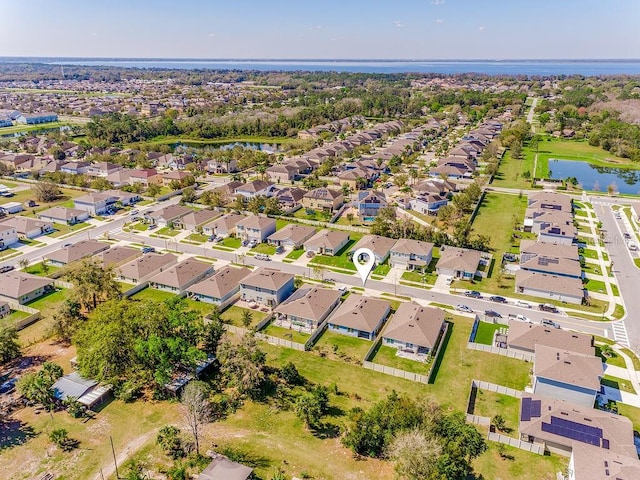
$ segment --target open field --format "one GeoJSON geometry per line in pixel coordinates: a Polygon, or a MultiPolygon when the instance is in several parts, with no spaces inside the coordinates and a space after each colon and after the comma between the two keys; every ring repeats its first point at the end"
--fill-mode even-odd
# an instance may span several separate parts
{"type": "Polygon", "coordinates": [[[27,125],[21,124],[8,127],[4,127],[0,128],[0,136],[5,135],[24,132],[38,131],[45,130],[54,129],[58,128],[69,124],[65,122],[56,121],[58,122],[51,122],[43,123],[35,125],[27,125]]]}
{"type": "MultiPolygon", "coordinates": [[[[498,254],[505,252],[510,251],[512,246],[512,235],[514,232],[514,227],[523,223],[527,202],[526,196],[490,192],[485,195],[477,214],[474,219],[472,226],[473,232],[480,235],[487,235],[491,239],[490,244],[492,250],[498,254]]],[[[500,261],[501,255],[496,255],[496,261],[500,261]]]]}

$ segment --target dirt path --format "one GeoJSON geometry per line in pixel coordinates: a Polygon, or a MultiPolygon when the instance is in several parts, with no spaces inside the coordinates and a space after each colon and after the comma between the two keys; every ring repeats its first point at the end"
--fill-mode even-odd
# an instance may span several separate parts
{"type": "MultiPolygon", "coordinates": [[[[142,435],[131,441],[123,448],[119,448],[115,444],[116,452],[116,457],[119,470],[119,473],[122,473],[122,466],[124,462],[138,450],[144,446],[147,442],[157,434],[157,430],[155,429],[142,435]]],[[[96,480],[102,480],[102,476],[103,474],[105,480],[107,480],[115,474],[115,467],[112,458],[106,464],[101,466],[102,470],[102,475],[101,474],[99,468],[93,479],[96,480]]]]}

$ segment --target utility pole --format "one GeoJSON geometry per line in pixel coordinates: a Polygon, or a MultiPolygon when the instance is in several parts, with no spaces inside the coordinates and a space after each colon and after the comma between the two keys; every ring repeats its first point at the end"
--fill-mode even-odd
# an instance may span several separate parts
{"type": "Polygon", "coordinates": [[[116,456],[112,438],[110,435],[110,441],[112,452],[114,463],[116,475],[116,479],[120,480],[118,469],[116,456]]]}

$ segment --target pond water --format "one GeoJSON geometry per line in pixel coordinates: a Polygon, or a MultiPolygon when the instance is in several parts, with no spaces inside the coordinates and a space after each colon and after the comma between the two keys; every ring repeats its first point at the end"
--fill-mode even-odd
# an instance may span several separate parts
{"type": "Polygon", "coordinates": [[[239,142],[219,143],[213,144],[191,143],[185,141],[170,145],[174,148],[183,147],[208,148],[213,149],[230,150],[237,146],[247,149],[251,149],[261,151],[268,153],[278,153],[282,151],[280,145],[276,144],[249,142],[239,142]]]}
{"type": "Polygon", "coordinates": [[[0,129],[0,138],[15,138],[23,136],[32,134],[33,135],[43,135],[51,132],[58,131],[63,131],[71,129],[69,126],[64,126],[50,128],[46,128],[34,130],[15,132],[7,134],[2,134],[2,129],[0,129]]]}
{"type": "Polygon", "coordinates": [[[549,177],[555,179],[565,179],[569,177],[575,177],[584,190],[601,191],[606,192],[609,185],[614,185],[617,192],[627,194],[640,194],[640,170],[620,168],[603,167],[590,164],[588,162],[563,160],[559,159],[549,159],[549,177]]]}

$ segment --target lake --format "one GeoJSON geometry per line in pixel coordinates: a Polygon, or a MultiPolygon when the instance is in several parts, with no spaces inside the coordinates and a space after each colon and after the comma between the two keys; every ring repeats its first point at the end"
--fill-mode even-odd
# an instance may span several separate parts
{"type": "Polygon", "coordinates": [[[615,190],[620,193],[637,195],[640,194],[640,170],[632,169],[605,167],[598,166],[582,161],[575,161],[556,159],[549,159],[548,165],[549,171],[549,177],[555,179],[565,179],[569,177],[575,177],[581,186],[586,190],[601,191],[606,192],[609,185],[615,184],[615,190]]]}
{"type": "Polygon", "coordinates": [[[184,141],[171,144],[169,145],[173,148],[178,148],[183,146],[197,148],[204,148],[220,150],[230,150],[237,146],[247,149],[250,149],[264,152],[270,154],[282,152],[282,150],[278,144],[274,144],[251,142],[241,142],[215,143],[209,144],[197,142],[191,143],[187,140],[184,141]]]}

